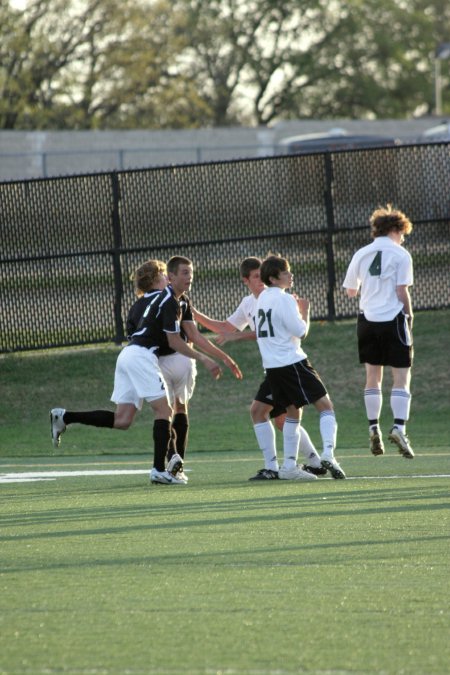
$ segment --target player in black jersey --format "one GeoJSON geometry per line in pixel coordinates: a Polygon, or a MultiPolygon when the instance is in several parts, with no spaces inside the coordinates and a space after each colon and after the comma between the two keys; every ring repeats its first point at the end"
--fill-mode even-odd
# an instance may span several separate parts
{"type": "MultiPolygon", "coordinates": [[[[143,400],[149,402],[155,414],[153,430],[154,446],[154,464],[151,474],[151,482],[167,484],[185,484],[186,479],[176,476],[180,467],[174,465],[171,472],[166,470],[165,461],[171,435],[172,410],[168,401],[166,384],[158,363],[158,350],[173,349],[202,362],[214,378],[218,379],[222,372],[218,364],[206,354],[192,349],[180,335],[182,314],[180,300],[185,290],[189,289],[192,279],[192,264],[188,259],[179,257],[178,272],[174,280],[179,282],[165,291],[157,292],[147,305],[129,344],[120,352],[116,365],[114,391],[111,398],[117,405],[116,413],[103,410],[84,412],[69,412],[62,408],[54,408],[50,413],[52,438],[55,448],[59,445],[60,437],[68,424],[77,423],[110,428],[127,429],[133,421],[136,410],[141,409],[143,400]],[[149,318],[154,304],[157,315],[154,322],[149,318]]],[[[240,370],[231,358],[200,335],[193,322],[183,324],[188,338],[205,352],[222,360],[238,378],[242,377],[240,370]]],[[[154,270],[155,278],[155,289],[159,284],[165,285],[166,281],[160,261],[149,261],[154,270]]]]}

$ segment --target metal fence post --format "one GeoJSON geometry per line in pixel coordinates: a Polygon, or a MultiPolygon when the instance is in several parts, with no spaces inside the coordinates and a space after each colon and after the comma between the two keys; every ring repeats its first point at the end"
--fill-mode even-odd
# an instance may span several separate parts
{"type": "Polygon", "coordinates": [[[327,224],[326,250],[328,281],[327,298],[328,320],[334,320],[336,316],[334,293],[336,284],[334,252],[333,247],[334,232],[335,228],[332,190],[333,188],[333,172],[332,153],[327,151],[324,155],[325,173],[326,186],[324,194],[327,224]]]}
{"type": "Polygon", "coordinates": [[[118,172],[111,172],[111,178],[113,202],[112,209],[112,222],[114,241],[114,247],[112,253],[114,280],[115,295],[114,308],[114,314],[116,335],[114,340],[116,344],[121,344],[125,338],[123,327],[122,314],[123,285],[120,253],[122,246],[122,238],[119,207],[120,199],[120,189],[118,176],[118,172]]]}

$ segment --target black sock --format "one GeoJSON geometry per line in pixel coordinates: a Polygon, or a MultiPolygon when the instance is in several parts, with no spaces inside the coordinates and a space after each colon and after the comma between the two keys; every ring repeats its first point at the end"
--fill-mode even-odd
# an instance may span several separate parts
{"type": "Polygon", "coordinates": [[[168,451],[171,433],[171,426],[169,420],[161,419],[155,419],[153,426],[154,454],[154,461],[153,466],[159,471],[165,471],[165,458],[168,451]]]}
{"type": "Polygon", "coordinates": [[[185,413],[176,413],[173,419],[172,425],[176,433],[176,450],[179,455],[184,458],[187,445],[189,428],[189,424],[188,415],[185,413]]]}
{"type": "Polygon", "coordinates": [[[175,430],[172,424],[171,429],[171,434],[168,449],[167,455],[167,459],[169,460],[171,459],[173,455],[177,453],[177,435],[175,430]]]}
{"type": "Polygon", "coordinates": [[[113,428],[114,424],[115,415],[113,412],[104,410],[93,410],[95,411],[79,412],[70,412],[66,411],[63,416],[63,420],[66,425],[74,423],[77,423],[99,427],[113,428]]]}

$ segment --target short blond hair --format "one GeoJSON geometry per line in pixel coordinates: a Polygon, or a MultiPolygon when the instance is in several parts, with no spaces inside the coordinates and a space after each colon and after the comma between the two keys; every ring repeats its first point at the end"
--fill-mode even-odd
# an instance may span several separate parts
{"type": "Polygon", "coordinates": [[[156,288],[161,274],[165,275],[167,272],[166,263],[159,260],[150,259],[136,269],[132,276],[134,282],[136,295],[139,296],[156,288]]]}

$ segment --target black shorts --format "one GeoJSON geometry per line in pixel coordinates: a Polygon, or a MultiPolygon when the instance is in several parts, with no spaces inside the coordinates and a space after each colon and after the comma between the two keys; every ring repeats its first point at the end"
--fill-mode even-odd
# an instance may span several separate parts
{"type": "Polygon", "coordinates": [[[286,407],[290,405],[300,408],[306,405],[312,404],[321,398],[327,395],[327,391],[319,375],[311,365],[307,359],[290,365],[276,368],[270,368],[266,369],[267,378],[273,397],[277,404],[286,407]]]}
{"type": "Polygon", "coordinates": [[[399,368],[411,368],[413,357],[412,335],[405,314],[401,311],[393,320],[385,322],[369,322],[362,313],[358,316],[357,327],[358,347],[360,363],[367,363],[373,365],[389,366],[399,368]]]}
{"type": "Polygon", "coordinates": [[[284,413],[286,413],[286,408],[277,404],[274,400],[266,374],[265,380],[261,384],[256,395],[255,394],[254,400],[261,402],[272,407],[270,414],[270,418],[275,418],[284,413]]]}

